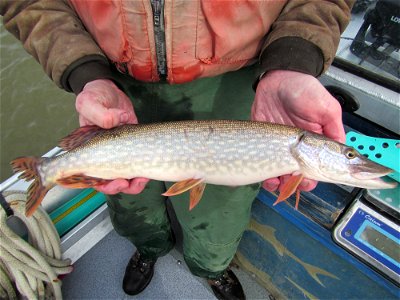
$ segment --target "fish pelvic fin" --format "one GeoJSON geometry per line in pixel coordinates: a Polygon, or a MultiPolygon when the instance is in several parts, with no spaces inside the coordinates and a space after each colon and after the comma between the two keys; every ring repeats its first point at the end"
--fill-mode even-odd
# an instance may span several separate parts
{"type": "Polygon", "coordinates": [[[180,194],[187,191],[191,189],[202,182],[204,180],[202,179],[186,179],[188,180],[183,180],[176,183],[171,186],[166,192],[161,195],[165,196],[172,196],[180,194]]]}
{"type": "Polygon", "coordinates": [[[95,125],[87,125],[89,126],[84,126],[79,128],[75,130],[67,136],[62,139],[59,143],[59,147],[60,147],[64,150],[69,151],[77,147],[86,143],[91,139],[101,133],[106,131],[106,129],[104,129],[95,125]]]}
{"type": "Polygon", "coordinates": [[[190,190],[190,199],[189,210],[193,209],[200,201],[204,191],[206,185],[203,181],[203,179],[188,179],[186,180],[180,181],[172,185],[166,192],[161,195],[166,196],[172,196],[180,194],[190,190]]]}
{"type": "Polygon", "coordinates": [[[279,195],[277,199],[273,205],[275,205],[288,199],[292,194],[296,193],[296,203],[295,208],[298,209],[298,206],[300,198],[300,191],[297,189],[304,177],[303,175],[292,175],[287,182],[283,184],[282,188],[279,195]]]}
{"type": "Polygon", "coordinates": [[[191,211],[200,201],[202,197],[206,184],[203,182],[202,182],[197,185],[193,187],[190,191],[190,198],[189,211],[191,211]]]}
{"type": "Polygon", "coordinates": [[[93,187],[110,182],[111,182],[111,180],[94,177],[89,176],[82,174],[75,174],[73,175],[57,179],[56,183],[66,188],[86,188],[93,187]]]}
{"type": "Polygon", "coordinates": [[[38,166],[47,158],[27,157],[21,157],[12,161],[11,164],[14,173],[21,172],[23,173],[18,178],[29,181],[34,180],[31,184],[28,189],[28,195],[25,208],[25,215],[28,217],[32,215],[36,210],[49,190],[53,187],[43,185],[41,177],[38,171],[38,166]]]}

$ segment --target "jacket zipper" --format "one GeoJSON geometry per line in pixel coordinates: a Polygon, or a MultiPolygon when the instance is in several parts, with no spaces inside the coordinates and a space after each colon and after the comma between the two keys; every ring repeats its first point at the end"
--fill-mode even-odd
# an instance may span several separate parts
{"type": "Polygon", "coordinates": [[[165,80],[167,75],[166,47],[165,41],[165,37],[164,14],[164,0],[150,0],[152,6],[153,14],[154,33],[155,39],[155,44],[157,63],[157,70],[161,81],[165,80]]]}

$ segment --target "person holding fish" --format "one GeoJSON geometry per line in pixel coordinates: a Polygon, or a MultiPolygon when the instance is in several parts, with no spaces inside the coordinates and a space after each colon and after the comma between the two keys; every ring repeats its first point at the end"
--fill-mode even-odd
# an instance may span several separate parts
{"type": "MultiPolygon", "coordinates": [[[[36,58],[50,77],[59,87],[76,94],[76,106],[81,126],[94,125],[107,129],[126,124],[142,124],[181,120],[213,120],[220,119],[261,121],[289,125],[320,134],[339,142],[345,142],[345,134],[341,118],[341,107],[316,78],[328,69],[335,55],[340,36],[349,22],[351,7],[354,1],[206,1],[178,1],[158,0],[136,1],[54,1],[38,0],[34,1],[2,1],[0,9],[6,29],[20,39],[27,51],[36,58]]],[[[183,248],[185,261],[193,274],[207,279],[218,299],[244,299],[245,295],[237,278],[228,267],[249,221],[251,205],[261,187],[259,183],[243,185],[234,181],[227,171],[226,181],[232,180],[232,184],[206,186],[203,178],[185,178],[175,184],[142,178],[119,178],[118,174],[106,180],[80,173],[59,179],[56,183],[72,187],[93,187],[109,196],[108,203],[111,217],[115,230],[134,244],[137,250],[129,261],[123,281],[123,290],[130,295],[138,294],[150,284],[157,258],[171,250],[175,242],[166,209],[166,197],[174,195],[171,202],[183,231],[183,248]]],[[[318,182],[293,173],[282,176],[269,178],[261,185],[269,191],[300,190],[311,191],[318,182]]],[[[194,153],[202,152],[207,141],[215,134],[223,134],[215,122],[204,127],[208,135],[202,140],[198,140],[192,131],[183,129],[184,135],[194,153]]],[[[66,150],[83,143],[83,136],[94,136],[93,127],[84,127],[65,141],[66,150]]],[[[180,154],[178,145],[166,144],[152,148],[172,160],[180,154]]],[[[37,169],[38,161],[14,161],[15,170],[37,169]]],[[[247,136],[248,141],[254,145],[247,155],[257,155],[257,136],[247,136]]],[[[44,189],[36,188],[36,197],[43,197],[44,189]]],[[[32,211],[41,202],[28,203],[32,211]]],[[[28,176],[38,176],[27,171],[28,176]]],[[[169,135],[169,128],[162,135],[169,135]]]]}

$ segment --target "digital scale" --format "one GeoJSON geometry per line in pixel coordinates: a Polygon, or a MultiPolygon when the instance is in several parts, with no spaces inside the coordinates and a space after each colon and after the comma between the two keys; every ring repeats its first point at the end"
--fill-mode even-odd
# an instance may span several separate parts
{"type": "Polygon", "coordinates": [[[335,228],[333,233],[335,242],[337,243],[387,277],[396,284],[400,286],[400,230],[398,214],[400,207],[400,186],[395,189],[389,190],[365,190],[358,195],[349,209],[338,223],[335,228]]]}

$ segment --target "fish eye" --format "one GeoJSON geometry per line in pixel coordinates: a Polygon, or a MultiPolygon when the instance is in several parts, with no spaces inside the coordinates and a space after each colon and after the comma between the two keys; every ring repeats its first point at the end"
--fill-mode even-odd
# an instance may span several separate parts
{"type": "Polygon", "coordinates": [[[347,149],[345,153],[345,156],[349,159],[354,159],[356,156],[356,154],[354,150],[352,149],[347,149]]]}

